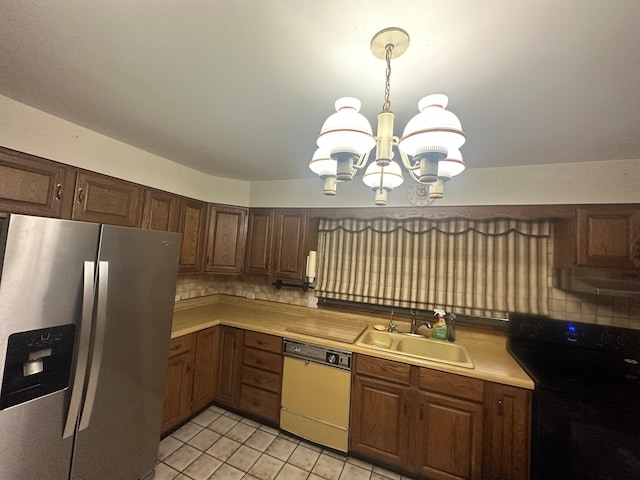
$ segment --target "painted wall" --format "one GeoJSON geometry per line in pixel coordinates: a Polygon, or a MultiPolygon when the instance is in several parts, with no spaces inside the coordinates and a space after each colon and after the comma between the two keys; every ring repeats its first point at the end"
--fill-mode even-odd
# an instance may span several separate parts
{"type": "MultiPolygon", "coordinates": [[[[0,95],[0,145],[53,160],[213,203],[224,203],[245,206],[286,207],[367,207],[373,206],[373,194],[358,178],[352,183],[338,185],[338,195],[332,198],[322,195],[322,180],[315,178],[300,180],[249,182],[229,179],[207,175],[27,106],[0,95]]],[[[445,197],[437,205],[490,205],[588,203],[640,203],[640,159],[611,161],[480,169],[471,168],[445,186],[445,197]]],[[[389,206],[407,206],[406,189],[408,182],[389,195],[389,206]]],[[[469,165],[473,167],[471,152],[467,154],[469,165]]]]}
{"type": "MultiPolygon", "coordinates": [[[[445,184],[445,196],[434,204],[445,206],[481,205],[624,203],[640,203],[640,160],[618,160],[611,161],[572,163],[515,167],[469,169],[445,184]]],[[[295,206],[310,207],[373,207],[374,194],[361,182],[361,176],[357,176],[351,183],[337,185],[337,196],[329,197],[322,195],[323,183],[319,178],[291,181],[253,182],[251,186],[250,205],[263,205],[277,207],[295,206]]],[[[411,182],[405,178],[405,183],[389,194],[388,206],[402,207],[411,205],[407,199],[407,187],[411,182]]]]}
{"type": "Polygon", "coordinates": [[[213,203],[226,203],[235,205],[248,206],[250,186],[249,182],[210,176],[97,133],[85,128],[37,110],[0,95],[0,146],[6,147],[70,165],[109,175],[174,193],[213,203]]]}

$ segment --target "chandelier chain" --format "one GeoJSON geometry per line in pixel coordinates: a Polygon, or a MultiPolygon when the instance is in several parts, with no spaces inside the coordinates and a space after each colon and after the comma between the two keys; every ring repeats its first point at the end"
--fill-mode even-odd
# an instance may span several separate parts
{"type": "Polygon", "coordinates": [[[390,111],[391,107],[390,96],[390,87],[391,65],[391,61],[394,45],[392,44],[387,44],[385,47],[385,53],[386,69],[385,76],[386,74],[385,91],[384,102],[382,107],[382,111],[390,111]]]}

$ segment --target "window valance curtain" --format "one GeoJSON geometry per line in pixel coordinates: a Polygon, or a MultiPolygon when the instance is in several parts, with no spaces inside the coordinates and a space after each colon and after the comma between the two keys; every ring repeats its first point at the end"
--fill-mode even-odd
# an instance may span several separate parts
{"type": "Polygon", "coordinates": [[[549,243],[552,224],[546,220],[529,221],[505,219],[478,220],[462,219],[431,220],[425,219],[377,219],[373,220],[345,219],[334,220],[322,219],[319,228],[319,259],[317,295],[325,298],[417,309],[430,309],[439,308],[458,314],[504,318],[511,311],[548,314],[549,243]]]}

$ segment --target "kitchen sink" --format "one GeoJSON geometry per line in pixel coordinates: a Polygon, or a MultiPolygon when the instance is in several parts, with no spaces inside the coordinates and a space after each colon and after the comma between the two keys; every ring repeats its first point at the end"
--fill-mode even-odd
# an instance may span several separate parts
{"type": "Polygon", "coordinates": [[[356,340],[355,344],[359,346],[388,351],[399,355],[411,357],[468,368],[474,368],[473,362],[464,346],[446,341],[427,338],[421,335],[414,335],[407,333],[378,331],[370,327],[356,340]]]}

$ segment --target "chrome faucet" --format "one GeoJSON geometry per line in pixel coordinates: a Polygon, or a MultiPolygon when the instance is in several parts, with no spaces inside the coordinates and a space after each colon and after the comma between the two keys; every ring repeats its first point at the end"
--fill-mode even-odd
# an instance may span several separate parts
{"type": "Polygon", "coordinates": [[[387,329],[388,332],[391,332],[398,331],[398,328],[396,324],[394,323],[393,318],[393,311],[392,309],[391,313],[388,326],[387,329]]]}
{"type": "Polygon", "coordinates": [[[419,320],[416,318],[417,314],[417,311],[413,310],[411,312],[411,326],[410,333],[415,335],[419,327],[423,325],[428,326],[426,327],[430,329],[434,327],[432,325],[429,321],[425,320],[419,320]]]}

